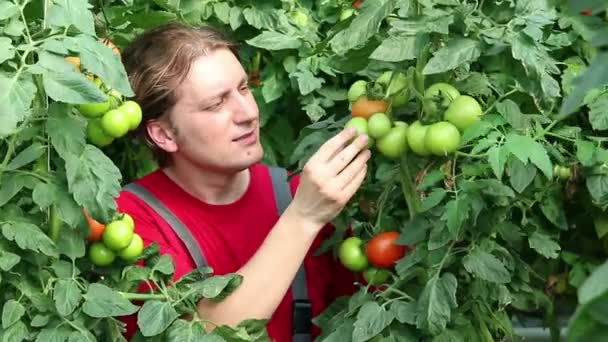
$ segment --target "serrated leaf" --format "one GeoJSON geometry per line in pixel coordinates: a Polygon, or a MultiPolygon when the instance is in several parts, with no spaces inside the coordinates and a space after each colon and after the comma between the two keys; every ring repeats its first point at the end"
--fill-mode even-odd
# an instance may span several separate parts
{"type": "Polygon", "coordinates": [[[608,90],[596,98],[589,105],[589,121],[592,126],[594,130],[604,130],[608,129],[608,90]]]}
{"type": "Polygon", "coordinates": [[[553,166],[546,150],[542,145],[533,139],[527,136],[518,135],[518,134],[511,133],[506,136],[505,148],[506,148],[524,163],[530,161],[536,165],[545,175],[548,179],[552,179],[553,175],[553,166]]]}
{"type": "Polygon", "coordinates": [[[225,298],[229,293],[233,291],[241,284],[243,280],[241,275],[236,274],[230,274],[226,275],[220,275],[208,278],[193,287],[199,295],[205,298],[212,299],[217,299],[217,300],[225,298]]]}
{"type": "Polygon", "coordinates": [[[36,87],[33,81],[31,74],[26,73],[22,73],[18,78],[13,75],[6,76],[0,73],[0,122],[3,122],[0,126],[0,139],[10,134],[14,133],[17,124],[24,120],[27,116],[31,115],[30,106],[36,93],[36,87]]]}
{"type": "Polygon", "coordinates": [[[73,104],[94,103],[107,101],[107,97],[90,81],[81,73],[64,70],[60,72],[46,69],[43,74],[43,83],[46,93],[55,101],[73,104]]]}
{"type": "Polygon", "coordinates": [[[28,335],[28,330],[26,325],[22,321],[18,321],[3,332],[2,338],[3,338],[2,342],[20,342],[26,339],[28,335]]]}
{"type": "Polygon", "coordinates": [[[291,76],[296,78],[298,83],[299,90],[302,95],[307,95],[311,93],[316,90],[321,88],[326,81],[322,78],[315,77],[315,75],[309,70],[303,69],[305,70],[299,70],[293,73],[291,76]]]}
{"type": "Polygon", "coordinates": [[[277,74],[273,72],[271,76],[264,79],[262,86],[262,92],[265,102],[269,103],[280,98],[287,87],[287,84],[282,80],[284,79],[279,78],[277,74]]]}
{"type": "Polygon", "coordinates": [[[603,295],[605,295],[608,290],[608,261],[605,261],[604,263],[594,270],[591,274],[578,289],[578,297],[580,304],[584,305],[594,300],[603,295]]]}
{"type": "Polygon", "coordinates": [[[486,121],[480,120],[469,127],[463,132],[462,139],[462,144],[466,144],[471,141],[480,137],[484,136],[493,129],[492,124],[486,121]]]}
{"type": "Polygon", "coordinates": [[[441,218],[442,221],[446,221],[446,225],[451,236],[455,236],[459,229],[461,228],[465,221],[469,216],[469,204],[467,201],[457,197],[448,202],[445,207],[445,211],[441,218]]]}
{"type": "Polygon", "coordinates": [[[594,143],[590,141],[586,141],[584,140],[578,139],[575,144],[576,148],[576,156],[583,166],[588,167],[594,165],[596,161],[596,147],[594,143]]]}
{"type": "Polygon", "coordinates": [[[74,279],[59,279],[56,284],[54,290],[53,297],[57,311],[61,316],[67,316],[71,314],[78,306],[82,297],[82,294],[78,285],[74,279]]]}
{"type": "MultiPolygon", "coordinates": [[[[0,37],[0,64],[4,63],[7,60],[12,59],[15,55],[15,50],[12,44],[12,40],[10,38],[6,37],[0,37]]],[[[2,16],[0,13],[0,17],[2,16]]]]}
{"type": "Polygon", "coordinates": [[[85,245],[83,237],[78,235],[76,231],[72,229],[66,228],[61,233],[57,242],[57,246],[61,254],[65,255],[69,258],[73,260],[83,257],[85,254],[85,245]]]}
{"type": "Polygon", "coordinates": [[[494,146],[488,150],[488,161],[497,179],[501,180],[504,172],[505,165],[508,159],[508,150],[503,146],[494,146]]]}
{"type": "Polygon", "coordinates": [[[87,70],[99,77],[105,84],[118,91],[125,97],[132,97],[135,95],[129,83],[125,69],[120,59],[114,51],[102,42],[85,35],[80,35],[69,39],[69,43],[75,44],[81,59],[82,66],[87,70]]]}
{"type": "Polygon", "coordinates": [[[15,242],[21,249],[25,249],[37,252],[41,252],[48,256],[54,257],[58,257],[57,249],[53,242],[45,233],[41,231],[39,227],[30,223],[24,222],[6,222],[2,224],[2,233],[7,239],[15,242]]]}
{"type": "Polygon", "coordinates": [[[4,2],[0,2],[0,20],[4,20],[12,17],[18,14],[19,12],[19,7],[13,3],[9,1],[2,1],[4,2]]]}
{"type": "Polygon", "coordinates": [[[456,38],[448,41],[446,46],[436,51],[427,63],[422,72],[426,75],[440,73],[454,69],[465,63],[473,62],[478,59],[481,53],[480,43],[475,40],[464,38],[456,38]]]}
{"type": "Polygon", "coordinates": [[[506,120],[510,125],[519,130],[523,130],[530,127],[530,122],[521,111],[518,105],[513,101],[509,99],[496,103],[496,109],[506,120]]]}
{"type": "Polygon", "coordinates": [[[69,106],[65,104],[57,103],[52,103],[49,108],[49,117],[46,124],[46,128],[52,143],[57,152],[64,160],[69,158],[70,155],[79,155],[83,153],[86,144],[85,135],[86,121],[79,118],[74,115],[70,115],[69,106]]]}
{"type": "Polygon", "coordinates": [[[71,262],[64,260],[57,260],[52,263],[51,267],[53,271],[58,278],[72,278],[73,273],[76,273],[74,267],[71,262]]]}
{"type": "Polygon", "coordinates": [[[163,254],[157,260],[152,266],[152,272],[159,272],[166,275],[170,275],[174,273],[175,267],[174,263],[172,259],[169,255],[163,254]]]}
{"type": "Polygon", "coordinates": [[[79,331],[73,331],[70,335],[68,339],[68,342],[97,342],[96,338],[91,332],[87,330],[86,331],[84,327],[79,331]]]}
{"type": "Polygon", "coordinates": [[[82,307],[84,313],[92,317],[97,318],[128,315],[135,313],[139,308],[123,297],[118,293],[105,285],[97,283],[94,283],[89,286],[85,295],[85,301],[82,307]]]}
{"type": "Polygon", "coordinates": [[[243,10],[244,17],[248,24],[249,24],[257,29],[272,28],[276,25],[276,17],[275,12],[267,8],[257,7],[248,7],[243,10]]]}
{"type": "Polygon", "coordinates": [[[402,36],[391,36],[383,40],[377,48],[372,53],[369,58],[372,59],[389,62],[398,62],[417,58],[422,48],[428,41],[428,36],[423,35],[413,36],[402,36]]]}
{"type": "Polygon", "coordinates": [[[397,4],[393,1],[371,0],[366,0],[365,5],[365,9],[353,19],[348,28],[338,32],[329,42],[332,49],[339,55],[343,55],[350,50],[355,48],[365,43],[376,33],[382,22],[393,10],[397,4]]]}
{"type": "Polygon", "coordinates": [[[179,315],[170,302],[163,302],[156,300],[150,300],[145,302],[138,314],[138,325],[143,335],[147,337],[158,335],[170,326],[179,316],[179,315]]]}
{"type": "Polygon", "coordinates": [[[608,78],[608,66],[604,61],[608,60],[608,52],[604,52],[597,53],[597,55],[591,64],[582,75],[576,78],[573,82],[573,88],[572,93],[563,100],[560,110],[560,116],[571,114],[579,107],[588,91],[599,86],[603,86],[608,78]]]}
{"type": "Polygon", "coordinates": [[[474,182],[479,192],[480,191],[484,194],[497,197],[515,197],[515,194],[512,189],[495,179],[481,179],[474,182]]]}
{"type": "Polygon", "coordinates": [[[463,266],[468,272],[473,274],[477,277],[484,280],[495,283],[505,284],[511,282],[511,275],[505,267],[501,260],[500,260],[493,255],[477,247],[472,250],[468,255],[463,258],[463,266]]]}
{"type": "Polygon", "coordinates": [[[5,170],[15,170],[32,162],[40,157],[45,152],[46,148],[38,142],[34,142],[15,156],[6,167],[5,170]]]}
{"type": "Polygon", "coordinates": [[[243,23],[244,21],[244,16],[243,16],[241,8],[235,6],[230,9],[230,16],[229,20],[231,29],[234,30],[238,29],[243,23]]]}
{"type": "Polygon", "coordinates": [[[0,269],[6,272],[10,270],[17,264],[21,261],[21,257],[19,255],[0,249],[0,269]]]}
{"type": "Polygon", "coordinates": [[[391,304],[391,311],[395,317],[395,319],[401,323],[405,324],[416,325],[416,317],[417,303],[413,302],[396,301],[391,304]]]}
{"type": "Polygon", "coordinates": [[[436,169],[426,174],[420,183],[416,188],[418,190],[424,190],[436,184],[444,179],[444,174],[440,169],[436,169]]]}
{"type": "Polygon", "coordinates": [[[260,48],[268,50],[298,49],[302,43],[298,37],[288,35],[273,31],[264,31],[255,37],[247,40],[246,41],[249,45],[260,48]]]}
{"type": "Polygon", "coordinates": [[[95,35],[94,18],[90,9],[93,7],[87,0],[57,0],[52,3],[48,10],[48,21],[50,25],[67,28],[73,25],[76,28],[82,32],[91,35],[95,35]]]}
{"type": "Polygon", "coordinates": [[[537,172],[537,168],[533,164],[529,163],[525,164],[521,162],[518,158],[511,158],[507,172],[511,186],[519,193],[521,193],[529,186],[536,176],[537,172]]]}
{"type": "Polygon", "coordinates": [[[419,211],[421,213],[429,210],[433,208],[439,204],[445,197],[447,193],[444,189],[440,188],[436,188],[430,193],[421,201],[419,211]]]}
{"type": "Polygon", "coordinates": [[[604,174],[600,174],[596,175],[590,176],[586,179],[586,187],[595,203],[601,206],[607,205],[608,201],[608,175],[604,174]]]}
{"type": "Polygon", "coordinates": [[[115,198],[117,197],[121,188],[120,184],[121,176],[120,172],[114,164],[102,151],[91,145],[86,145],[82,155],[69,155],[66,161],[66,170],[69,190],[74,196],[74,200],[80,205],[88,210],[93,217],[100,217],[103,222],[109,221],[108,210],[115,210],[116,206],[115,198]]]}
{"type": "Polygon", "coordinates": [[[166,341],[169,342],[225,342],[226,340],[220,336],[213,334],[208,334],[205,328],[201,322],[191,322],[181,319],[176,319],[169,327],[166,332],[166,341]]]}
{"type": "Polygon", "coordinates": [[[543,199],[540,204],[541,210],[547,219],[556,226],[562,230],[568,230],[568,225],[567,220],[565,214],[565,209],[561,200],[560,193],[556,191],[548,193],[548,196],[543,199]]]}
{"type": "Polygon", "coordinates": [[[25,313],[25,307],[19,302],[13,299],[9,299],[3,304],[2,317],[2,328],[6,330],[8,328],[17,322],[21,319],[25,313]]]}
{"type": "Polygon", "coordinates": [[[543,233],[536,231],[529,238],[529,244],[531,248],[535,250],[540,254],[548,258],[553,259],[557,258],[559,254],[558,253],[561,249],[560,245],[554,241],[551,237],[543,233]]]}
{"type": "Polygon", "coordinates": [[[450,273],[445,273],[440,277],[436,275],[429,279],[420,296],[417,304],[417,314],[416,327],[429,332],[434,335],[441,333],[446,327],[451,317],[451,309],[457,308],[456,293],[458,281],[454,275],[450,273]]]}
{"type": "Polygon", "coordinates": [[[41,330],[36,339],[35,342],[63,342],[67,341],[70,335],[73,331],[69,326],[65,325],[57,326],[46,328],[41,330]]]}
{"type": "Polygon", "coordinates": [[[213,5],[214,11],[218,19],[225,24],[228,24],[230,20],[230,12],[231,8],[229,4],[225,2],[219,2],[214,4],[213,5]]]}
{"type": "Polygon", "coordinates": [[[360,309],[357,315],[357,319],[354,324],[354,329],[352,333],[352,342],[365,342],[377,335],[388,326],[389,326],[394,319],[394,317],[390,311],[387,311],[376,302],[368,302],[360,309]]]}
{"type": "Polygon", "coordinates": [[[38,314],[34,316],[30,324],[33,327],[43,327],[47,325],[50,319],[50,316],[48,315],[44,315],[38,314]]]}

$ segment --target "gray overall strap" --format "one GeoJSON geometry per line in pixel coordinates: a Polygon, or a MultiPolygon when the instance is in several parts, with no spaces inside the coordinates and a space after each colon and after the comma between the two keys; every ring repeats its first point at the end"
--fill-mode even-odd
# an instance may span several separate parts
{"type": "Polygon", "coordinates": [[[187,248],[190,254],[194,260],[197,268],[208,266],[207,262],[200,247],[189,230],[180,219],[175,216],[157,197],[142,186],[136,183],[129,183],[122,189],[136,195],[145,202],[169,224],[187,248]]]}
{"type": "MultiPolygon", "coordinates": [[[[307,342],[312,341],[311,331],[312,317],[311,304],[309,300],[306,281],[306,276],[304,267],[304,263],[302,263],[296,275],[292,284],[293,304],[293,342],[307,342]]],[[[292,198],[288,180],[287,179],[287,173],[285,169],[276,167],[270,167],[270,171],[273,187],[278,208],[279,215],[282,214],[289,204],[292,198]]]]}

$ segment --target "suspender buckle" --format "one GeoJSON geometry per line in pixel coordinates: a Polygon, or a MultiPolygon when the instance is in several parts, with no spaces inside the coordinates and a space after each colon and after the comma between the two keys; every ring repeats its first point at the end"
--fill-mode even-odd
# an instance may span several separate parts
{"type": "Polygon", "coordinates": [[[311,334],[312,316],[312,306],[309,300],[294,300],[293,303],[293,324],[294,334],[311,334]]]}

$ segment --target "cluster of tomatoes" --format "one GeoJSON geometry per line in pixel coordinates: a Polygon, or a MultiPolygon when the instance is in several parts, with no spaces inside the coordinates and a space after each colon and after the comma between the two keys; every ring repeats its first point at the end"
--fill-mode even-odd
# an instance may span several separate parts
{"type": "Polygon", "coordinates": [[[387,231],[376,235],[366,243],[360,237],[354,236],[348,238],[343,241],[339,247],[338,252],[338,258],[345,268],[355,272],[362,272],[364,280],[371,285],[379,285],[385,283],[391,275],[391,270],[395,265],[398,260],[405,256],[408,250],[407,246],[397,244],[396,241],[399,237],[400,233],[396,231],[387,231]]]}
{"type": "Polygon", "coordinates": [[[394,108],[400,107],[407,103],[410,95],[407,76],[400,72],[387,71],[373,82],[359,80],[353,83],[348,91],[348,98],[351,105],[351,118],[344,127],[355,127],[359,134],[367,134],[370,138],[370,147],[375,145],[377,150],[390,159],[395,159],[399,157],[409,149],[419,156],[428,156],[432,155],[443,156],[455,152],[460,146],[462,132],[481,119],[483,112],[479,102],[474,98],[468,95],[463,95],[453,86],[447,83],[439,82],[432,85],[425,90],[422,101],[424,120],[416,120],[410,124],[402,121],[392,119],[389,112],[394,108]]]}
{"type": "MultiPolygon", "coordinates": [[[[79,112],[88,119],[86,131],[86,135],[89,142],[99,147],[103,147],[112,143],[114,139],[122,137],[139,126],[142,120],[142,110],[140,106],[137,102],[131,100],[123,101],[123,96],[116,90],[109,87],[103,83],[103,81],[94,75],[88,73],[87,77],[94,82],[97,86],[106,96],[106,100],[102,102],[81,104],[77,107],[79,112]]],[[[110,39],[104,38],[99,38],[99,41],[109,47],[121,58],[121,54],[118,48],[110,39]]],[[[81,62],[79,57],[69,56],[64,59],[73,64],[77,71],[81,71],[81,62]]]]}
{"type": "Polygon", "coordinates": [[[90,243],[88,249],[89,260],[95,265],[100,266],[108,266],[112,264],[117,256],[123,260],[129,262],[135,261],[142,253],[144,249],[143,239],[134,230],[135,225],[132,217],[126,213],[120,213],[119,217],[113,220],[106,225],[99,222],[90,216],[85,208],[83,211],[87,220],[90,230],[87,239],[90,243]]]}

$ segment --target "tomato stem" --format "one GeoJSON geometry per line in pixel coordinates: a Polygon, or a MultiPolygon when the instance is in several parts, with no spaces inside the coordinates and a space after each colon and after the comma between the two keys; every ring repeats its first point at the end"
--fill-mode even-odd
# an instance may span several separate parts
{"type": "Polygon", "coordinates": [[[161,294],[153,294],[139,293],[119,292],[120,295],[124,298],[131,301],[135,301],[140,300],[140,301],[149,300],[164,300],[168,298],[165,295],[161,294]]]}
{"type": "Polygon", "coordinates": [[[407,159],[407,153],[403,153],[400,164],[402,190],[407,204],[410,216],[412,220],[419,211],[419,203],[416,194],[413,182],[408,168],[407,159]]]}

